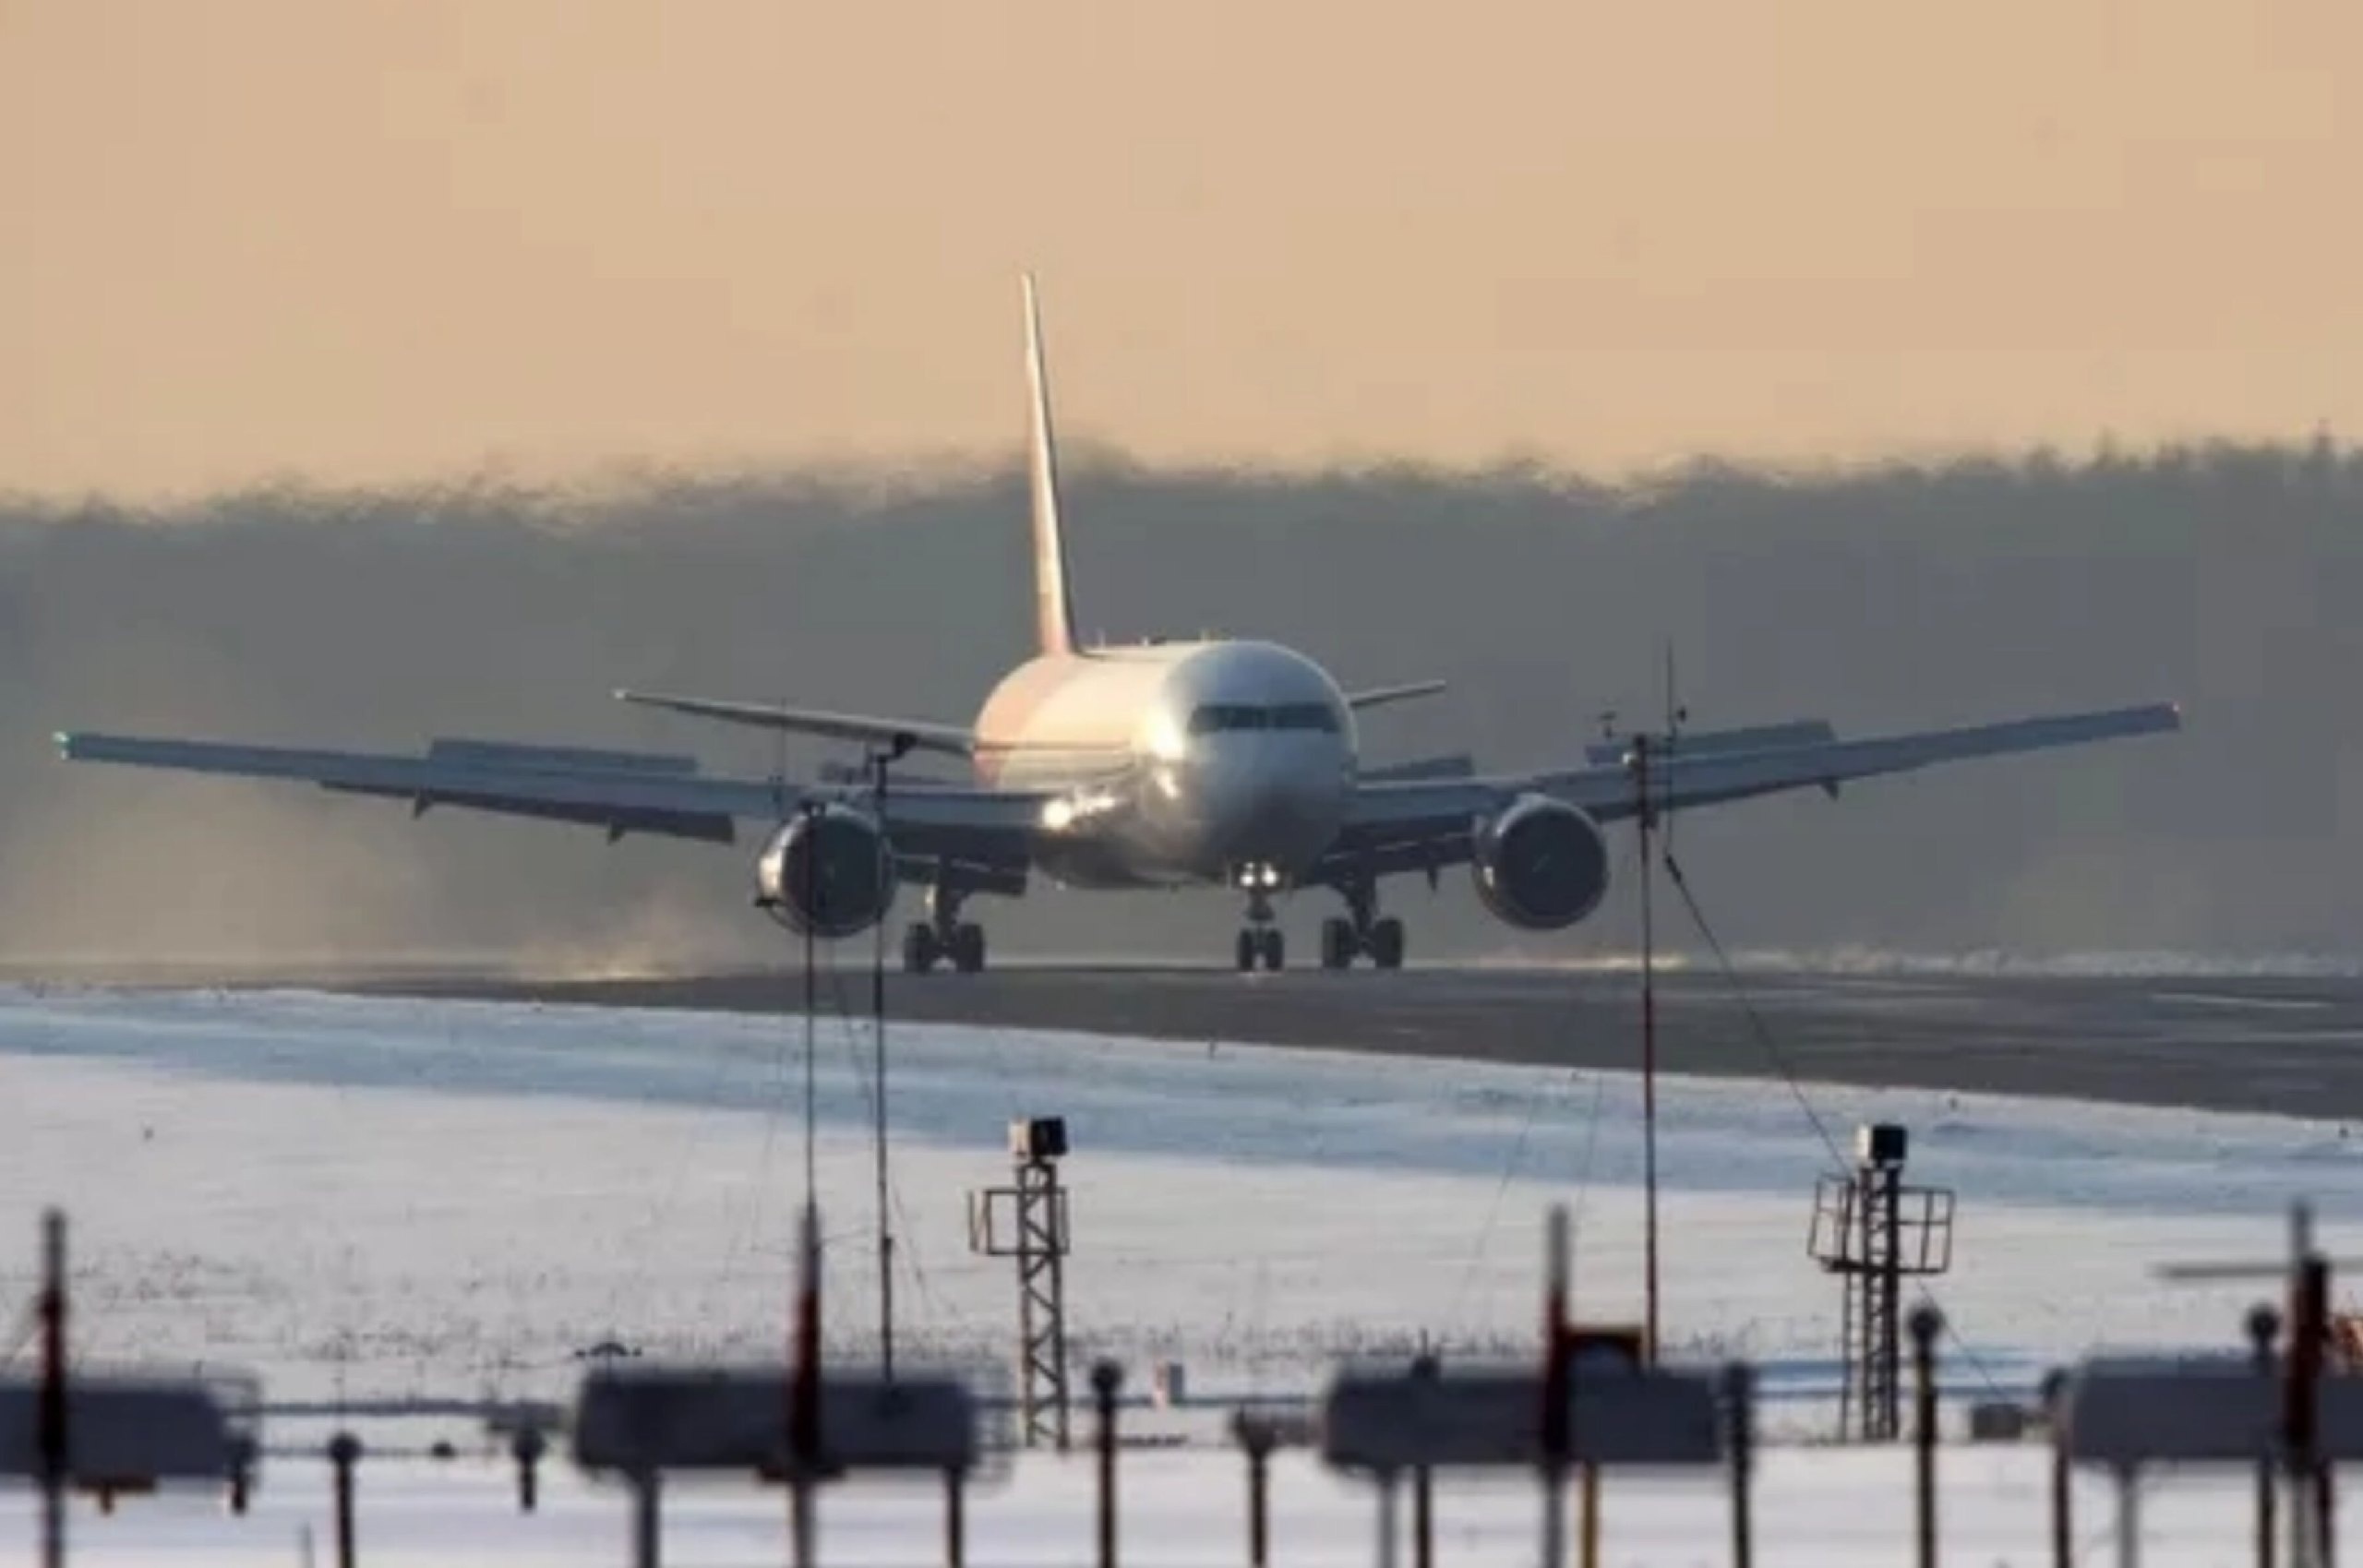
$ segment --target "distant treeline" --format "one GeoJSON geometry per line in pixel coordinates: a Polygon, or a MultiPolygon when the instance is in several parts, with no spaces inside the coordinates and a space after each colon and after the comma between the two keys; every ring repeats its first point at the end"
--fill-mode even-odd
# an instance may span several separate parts
{"type": "MultiPolygon", "coordinates": [[[[1214,631],[1289,640],[1357,684],[1445,676],[1448,696],[1368,717],[1365,749],[1382,760],[1469,748],[1487,765],[1543,764],[1573,755],[1613,706],[1626,723],[1655,717],[1668,644],[1695,723],[1824,715],[1846,732],[2168,697],[2186,703],[2189,734],[2070,757],[2009,761],[1696,816],[1678,826],[1683,860],[1730,941],[1755,948],[2345,953],[2363,933],[2363,454],[2320,441],[1770,472],[1708,461],[1621,485],[1530,469],[1289,473],[1146,471],[1098,453],[1074,464],[1068,500],[1080,619],[1110,640],[1214,631]]],[[[0,940],[18,956],[372,955],[437,951],[526,963],[738,962],[778,951],[745,902],[745,855],[431,814],[281,789],[67,769],[50,755],[52,730],[99,726],[401,748],[442,733],[695,748],[716,768],[810,767],[823,753],[618,708],[606,693],[628,683],[966,720],[1000,669],[1027,652],[1022,476],[990,473],[624,474],[577,490],[528,492],[489,481],[366,493],[271,486],[139,512],[103,502],[0,501],[0,940]]],[[[1045,891],[1000,915],[1004,949],[1219,952],[1237,912],[1217,893],[1101,902],[1045,891]]],[[[1512,939],[1455,881],[1396,893],[1422,952],[1587,954],[1630,943],[1630,900],[1615,900],[1575,940],[1512,939]]]]}

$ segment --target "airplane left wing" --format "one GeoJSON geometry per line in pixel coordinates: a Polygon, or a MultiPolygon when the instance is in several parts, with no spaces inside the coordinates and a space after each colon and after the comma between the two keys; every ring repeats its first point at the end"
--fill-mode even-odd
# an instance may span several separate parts
{"type": "Polygon", "coordinates": [[[906,748],[962,756],[973,755],[977,749],[976,736],[964,727],[928,722],[689,696],[620,689],[613,695],[621,701],[723,723],[874,744],[902,743],[906,748]]]}
{"type": "MultiPolygon", "coordinates": [[[[631,832],[731,844],[741,819],[767,827],[784,820],[809,799],[862,799],[867,791],[786,781],[704,776],[694,758],[463,740],[435,740],[423,755],[378,754],[71,733],[55,737],[65,760],[309,783],[329,790],[409,801],[415,815],[438,806],[602,827],[611,840],[631,832]]],[[[1032,792],[926,786],[895,789],[889,779],[883,822],[898,855],[1021,869],[1048,797],[1032,792]]]]}
{"type": "MultiPolygon", "coordinates": [[[[2182,720],[2177,706],[2158,704],[1858,739],[1737,747],[1702,746],[1696,753],[1660,746],[1649,753],[1648,799],[1652,811],[1701,807],[1813,786],[1834,794],[1846,782],[1969,760],[2035,751],[2178,730],[2182,720]]],[[[1374,874],[1459,864],[1468,860],[1473,826],[1522,794],[1542,794],[1580,808],[1603,823],[1631,818],[1641,808],[1631,758],[1621,755],[1569,771],[1368,784],[1358,790],[1337,846],[1316,866],[1310,880],[1329,882],[1365,868],[1374,874]]],[[[1757,734],[1810,733],[1801,727],[1779,726],[1757,734]]]]}

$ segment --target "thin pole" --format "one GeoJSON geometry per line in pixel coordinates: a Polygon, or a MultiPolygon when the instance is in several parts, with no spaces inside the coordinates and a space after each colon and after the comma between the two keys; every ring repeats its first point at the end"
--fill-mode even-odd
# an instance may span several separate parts
{"type": "Polygon", "coordinates": [[[661,1561],[661,1480],[658,1471],[650,1468],[632,1477],[634,1559],[637,1568],[658,1568],[661,1561]]]}
{"type": "Polygon", "coordinates": [[[821,1264],[817,1207],[808,1203],[801,1220],[799,1280],[795,1323],[794,1359],[791,1386],[791,1430],[785,1475],[790,1496],[793,1550],[796,1568],[810,1568],[814,1561],[815,1527],[811,1479],[820,1451],[821,1349],[821,1264]]]}
{"type": "Polygon", "coordinates": [[[1644,1116],[1646,1362],[1656,1365],[1660,1337],[1659,1242],[1654,1076],[1656,1055],[1656,1025],[1653,962],[1652,858],[1651,846],[1652,812],[1649,794],[1649,736],[1644,733],[1635,736],[1635,767],[1637,788],[1641,886],[1640,894],[1642,964],[1642,1036],[1644,1116]]]}
{"type": "Polygon", "coordinates": [[[1117,1514],[1117,1394],[1122,1375],[1116,1362],[1103,1359],[1095,1365],[1090,1375],[1098,1408],[1097,1456],[1098,1488],[1098,1568],[1114,1568],[1117,1562],[1118,1522],[1117,1514]]]}
{"type": "Polygon", "coordinates": [[[815,1205],[817,1190],[816,1135],[817,1105],[815,1018],[817,1009],[816,940],[814,928],[820,913],[818,902],[818,868],[822,816],[810,801],[803,808],[808,827],[805,863],[806,915],[804,921],[804,1128],[805,1197],[808,1212],[815,1205]]]}
{"type": "Polygon", "coordinates": [[[874,752],[877,806],[882,828],[876,881],[882,905],[875,925],[873,973],[876,1197],[881,1347],[883,1375],[890,1383],[894,1377],[893,1267],[894,1241],[891,1229],[888,1134],[885,996],[885,921],[884,897],[891,868],[882,825],[885,820],[889,757],[883,750],[874,752]]]}
{"type": "Polygon", "coordinates": [[[1723,1381],[1730,1434],[1732,1560],[1734,1568],[1750,1568],[1752,1558],[1752,1521],[1751,1492],[1755,1440],[1754,1386],[1752,1371],[1745,1364],[1735,1362],[1726,1369],[1723,1381]]]}
{"type": "Polygon", "coordinates": [[[1571,1392],[1569,1385],[1567,1305],[1570,1287],[1570,1228],[1566,1208],[1554,1205],[1548,1215],[1544,1359],[1541,1420],[1542,1474],[1542,1507],[1541,1558],[1543,1568],[1561,1568],[1565,1562],[1565,1477],[1570,1442],[1571,1392]]]}
{"type": "Polygon", "coordinates": [[[1924,1307],[1914,1312],[1911,1325],[1915,1370],[1915,1475],[1918,1502],[1916,1542],[1918,1568],[1935,1568],[1937,1562],[1937,1517],[1938,1499],[1936,1466],[1938,1440],[1937,1394],[1935,1362],[1937,1335],[1941,1332],[1942,1321],[1935,1307],[1924,1307]]]}
{"type": "Polygon", "coordinates": [[[42,1219],[44,1280],[40,1312],[42,1339],[42,1378],[40,1399],[40,1450],[42,1499],[42,1561],[45,1568],[64,1568],[66,1527],[65,1496],[68,1467],[68,1406],[66,1376],[66,1293],[65,1220],[60,1210],[46,1210],[42,1219]]]}
{"type": "Polygon", "coordinates": [[[361,1454],[360,1441],[349,1432],[340,1431],[332,1438],[328,1450],[333,1466],[334,1520],[338,1568],[354,1568],[358,1559],[355,1524],[354,1469],[361,1454]]]}
{"type": "MultiPolygon", "coordinates": [[[[2255,1502],[2256,1568],[2274,1568],[2277,1526],[2275,1521],[2276,1491],[2280,1480],[2269,1456],[2258,1464],[2255,1502]]],[[[2252,1362],[2261,1381],[2270,1386],[2275,1374],[2275,1343],[2280,1330],[2279,1313],[2270,1306],[2261,1306],[2249,1312],[2248,1326],[2252,1347],[2252,1362]]]]}

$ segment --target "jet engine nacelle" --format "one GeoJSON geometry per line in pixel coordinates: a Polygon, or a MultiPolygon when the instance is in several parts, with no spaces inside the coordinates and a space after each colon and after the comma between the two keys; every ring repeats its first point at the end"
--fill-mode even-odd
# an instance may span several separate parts
{"type": "Polygon", "coordinates": [[[1520,796],[1484,826],[1478,834],[1471,863],[1479,896],[1487,909],[1506,923],[1529,930],[1553,930],[1572,926],[1589,916],[1603,898],[1609,880],[1609,855],[1603,832],[1590,815],[1565,802],[1538,794],[1520,796]]]}
{"type": "Polygon", "coordinates": [[[798,815],[777,828],[763,847],[756,864],[757,905],[792,931],[834,940],[858,934],[882,921],[892,905],[898,881],[892,848],[881,825],[870,816],[847,805],[829,804],[798,815]]]}

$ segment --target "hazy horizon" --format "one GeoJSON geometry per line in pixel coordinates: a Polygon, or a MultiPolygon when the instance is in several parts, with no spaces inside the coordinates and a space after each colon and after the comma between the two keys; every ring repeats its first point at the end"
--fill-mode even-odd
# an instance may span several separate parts
{"type": "Polygon", "coordinates": [[[2363,431],[2363,217],[2345,196],[2362,151],[2363,12],[2325,0],[2141,11],[2106,0],[2009,0],[1957,14],[1843,0],[1658,9],[1551,0],[1361,4],[848,7],[732,0],[674,7],[617,0],[26,3],[0,8],[0,169],[15,219],[0,258],[0,492],[190,498],[292,474],[364,488],[480,473],[552,483],[640,466],[702,471],[1005,461],[1022,428],[1015,273],[1039,269],[1064,428],[1158,468],[1521,461],[1617,476],[1710,450],[1755,464],[2363,431]]]}

